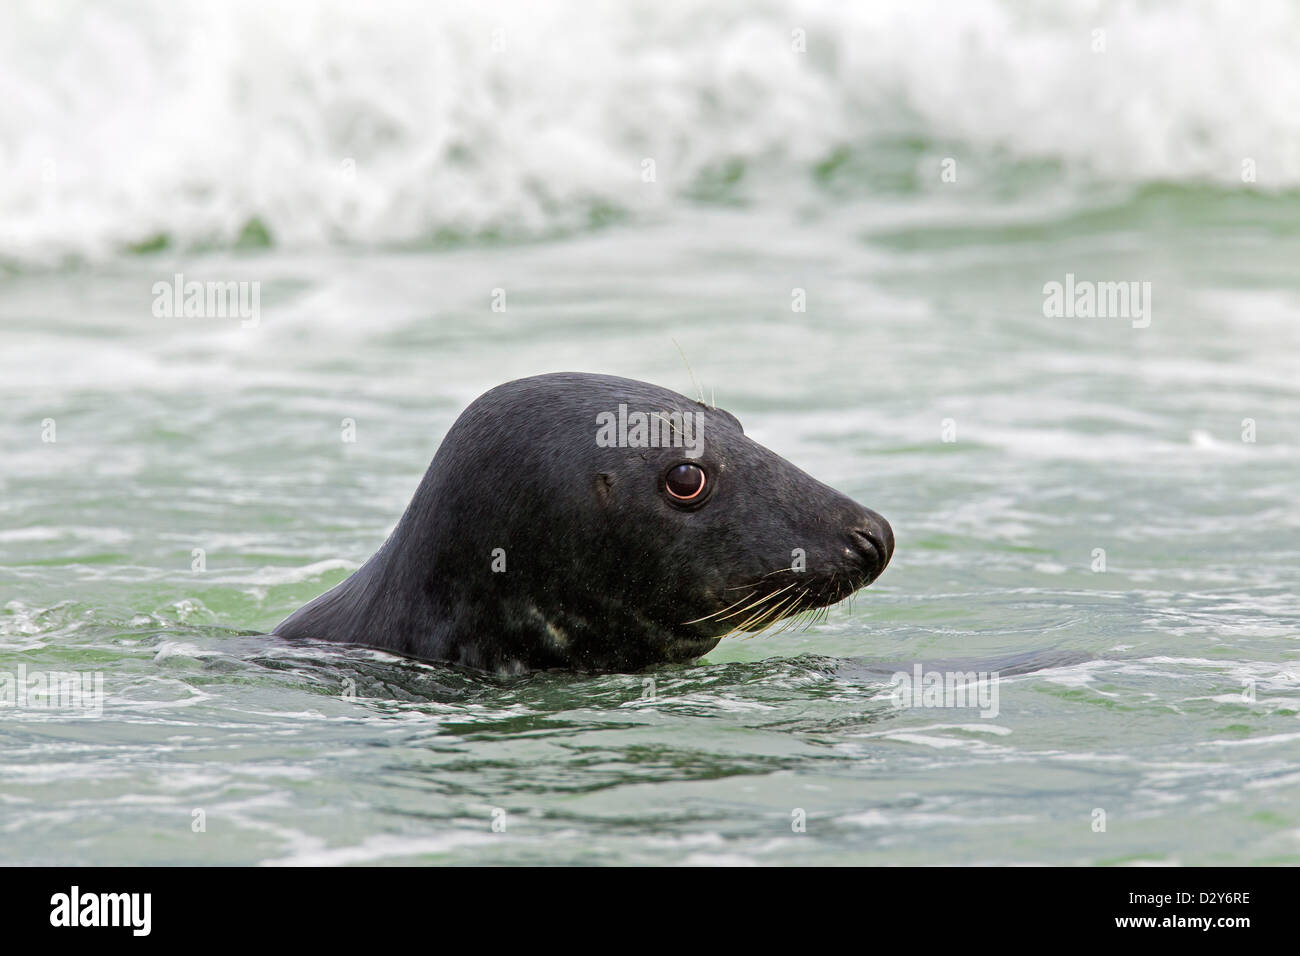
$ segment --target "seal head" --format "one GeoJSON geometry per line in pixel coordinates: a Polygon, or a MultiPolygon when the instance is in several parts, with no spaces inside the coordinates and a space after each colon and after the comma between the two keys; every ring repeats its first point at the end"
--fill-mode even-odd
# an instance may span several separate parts
{"type": "Polygon", "coordinates": [[[352,576],[279,624],[275,634],[374,646],[409,656],[499,672],[558,667],[588,671],[627,671],[699,658],[734,630],[754,631],[839,601],[876,579],[893,555],[893,533],[886,519],[818,481],[747,436],[733,415],[648,383],[604,375],[557,373],[516,380],[490,390],[466,409],[447,434],[400,522],[380,550],[352,576]]]}

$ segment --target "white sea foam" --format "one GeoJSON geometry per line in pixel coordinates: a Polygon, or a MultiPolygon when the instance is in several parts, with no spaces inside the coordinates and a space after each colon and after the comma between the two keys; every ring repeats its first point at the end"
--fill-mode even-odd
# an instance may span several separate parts
{"type": "MultiPolygon", "coordinates": [[[[95,257],[161,234],[181,245],[232,242],[255,219],[281,244],[422,241],[443,232],[530,234],[586,225],[614,211],[645,214],[668,208],[701,182],[744,169],[746,181],[801,182],[828,156],[905,138],[927,145],[936,164],[943,155],[1061,161],[1069,170],[1121,180],[1206,180],[1241,186],[1243,160],[1255,162],[1259,189],[1300,184],[1300,57],[1300,7],[1280,0],[1260,0],[1245,14],[1229,0],[1201,4],[979,0],[843,4],[825,0],[691,0],[674,4],[512,0],[432,7],[414,0],[305,4],[273,0],[136,0],[105,7],[66,0],[12,0],[0,14],[0,257],[45,261],[71,252],[95,257]],[[655,161],[655,182],[643,181],[645,159],[655,161]],[[807,52],[793,49],[802,30],[807,52]]],[[[789,194],[763,189],[770,202],[789,194]]]]}
{"type": "Polygon", "coordinates": [[[296,845],[287,856],[262,861],[265,866],[332,866],[374,863],[383,860],[397,860],[415,857],[446,854],[462,848],[481,846],[492,843],[493,835],[464,832],[442,834],[430,837],[411,837],[392,835],[374,835],[353,846],[327,847],[322,840],[290,831],[281,833],[294,833],[296,845]]]}

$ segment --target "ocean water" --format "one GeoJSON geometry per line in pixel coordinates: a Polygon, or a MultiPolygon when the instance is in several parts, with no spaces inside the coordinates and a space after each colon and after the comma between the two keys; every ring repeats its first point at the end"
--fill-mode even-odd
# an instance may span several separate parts
{"type": "Polygon", "coordinates": [[[0,863],[1300,864],[1300,128],[1300,13],[1290,4],[1160,4],[897,3],[486,4],[470,12],[385,3],[300,7],[263,1],[252,5],[10,3],[0,20],[0,694],[20,676],[78,673],[103,687],[85,710],[0,698],[0,863]],[[890,519],[898,548],[882,579],[809,629],[726,640],[699,663],[625,675],[482,676],[364,650],[281,643],[265,632],[357,567],[391,531],[444,433],[467,403],[499,381],[554,370],[603,371],[705,395],[739,416],[751,436],[890,519]],[[256,288],[255,317],[169,315],[156,289],[175,278],[256,288]],[[989,673],[987,706],[899,706],[896,673],[989,673]],[[1052,314],[1047,286],[1137,282],[1122,315],[1052,314]]]}

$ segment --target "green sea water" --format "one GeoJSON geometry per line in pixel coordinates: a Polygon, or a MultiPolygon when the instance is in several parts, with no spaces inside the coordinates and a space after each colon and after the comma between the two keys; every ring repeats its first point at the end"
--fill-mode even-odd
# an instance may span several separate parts
{"type": "Polygon", "coordinates": [[[904,144],[865,196],[852,158],[817,168],[822,202],[752,203],[722,180],[691,205],[533,239],[306,249],[275,243],[206,251],[153,242],[150,252],[55,268],[13,268],[0,279],[0,672],[100,674],[103,708],[93,713],[23,704],[0,708],[0,862],[14,864],[594,863],[675,864],[1300,864],[1300,270],[1300,196],[1185,185],[1077,186],[1030,166],[1001,171],[1002,180],[921,193],[886,172],[915,165],[904,144]],[[727,640],[700,662],[632,675],[485,677],[358,649],[283,644],[265,632],[367,559],[394,525],[443,435],[468,401],[506,379],[559,369],[613,373],[694,392],[678,343],[707,398],[739,416],[751,436],[890,519],[898,541],[894,561],[879,581],[811,629],[727,640]],[[174,278],[259,282],[259,321],[156,316],[154,286],[174,278]],[[998,673],[996,714],[968,707],[895,706],[891,678],[921,668],[998,673]],[[1045,316],[1045,284],[1079,281],[1151,283],[1146,318],[1045,316]]]}

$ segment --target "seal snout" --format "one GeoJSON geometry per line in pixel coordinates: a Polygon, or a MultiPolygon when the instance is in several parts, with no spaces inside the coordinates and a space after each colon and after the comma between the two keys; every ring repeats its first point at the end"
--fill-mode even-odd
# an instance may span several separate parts
{"type": "Polygon", "coordinates": [[[852,545],[862,563],[865,576],[864,584],[869,583],[881,574],[891,559],[894,548],[894,536],[889,522],[880,514],[864,508],[858,521],[850,530],[849,535],[852,545]]]}

